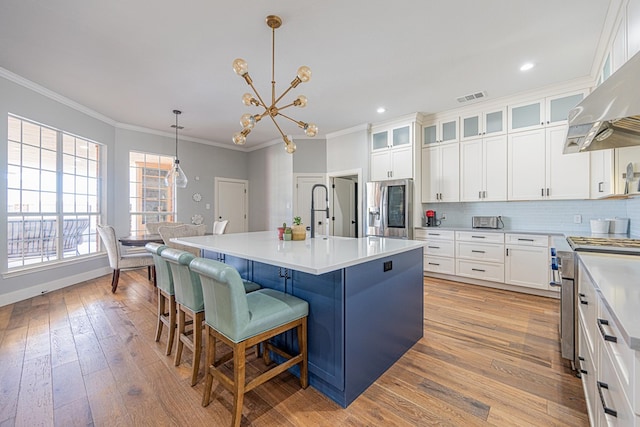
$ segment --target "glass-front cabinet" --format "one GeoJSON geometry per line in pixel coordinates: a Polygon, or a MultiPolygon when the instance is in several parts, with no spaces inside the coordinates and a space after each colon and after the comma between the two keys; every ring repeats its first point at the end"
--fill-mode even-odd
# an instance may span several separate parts
{"type": "Polygon", "coordinates": [[[498,109],[466,115],[460,118],[461,131],[460,140],[466,140],[475,139],[484,136],[492,136],[501,135],[506,133],[506,115],[507,108],[503,107],[498,109]]]}
{"type": "Polygon", "coordinates": [[[512,132],[537,129],[546,126],[562,125],[567,124],[569,112],[582,101],[589,91],[585,89],[542,99],[509,106],[509,131],[512,132]]]}
{"type": "Polygon", "coordinates": [[[371,133],[370,174],[370,180],[375,181],[382,181],[392,179],[413,178],[413,124],[406,124],[374,127],[371,133]]]}
{"type": "Polygon", "coordinates": [[[437,143],[455,142],[459,141],[458,129],[459,121],[458,117],[453,117],[448,119],[444,119],[429,123],[426,123],[423,127],[423,144],[426,145],[437,143]]]}

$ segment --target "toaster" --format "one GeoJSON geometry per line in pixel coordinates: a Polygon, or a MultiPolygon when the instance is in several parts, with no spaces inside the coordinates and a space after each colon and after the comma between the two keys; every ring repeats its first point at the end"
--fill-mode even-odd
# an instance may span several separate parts
{"type": "Polygon", "coordinates": [[[499,228],[499,216],[472,216],[472,228],[484,228],[495,229],[499,228]]]}

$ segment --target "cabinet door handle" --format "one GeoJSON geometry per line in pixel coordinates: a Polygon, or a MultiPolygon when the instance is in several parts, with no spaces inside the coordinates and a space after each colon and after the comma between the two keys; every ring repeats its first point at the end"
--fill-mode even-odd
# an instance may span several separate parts
{"type": "Polygon", "coordinates": [[[580,293],[579,292],[578,297],[580,304],[584,305],[588,305],[588,301],[584,299],[587,296],[583,293],[580,293]]]}
{"type": "Polygon", "coordinates": [[[603,186],[604,182],[599,182],[598,185],[598,190],[599,192],[603,192],[603,186]]]}
{"type": "Polygon", "coordinates": [[[509,256],[509,248],[506,248],[506,256],[509,256]]]}
{"type": "Polygon", "coordinates": [[[482,197],[482,191],[479,191],[479,196],[478,196],[480,200],[482,197]]]}
{"type": "Polygon", "coordinates": [[[588,371],[584,369],[583,370],[582,363],[586,360],[581,356],[579,356],[578,359],[578,371],[582,374],[587,374],[588,376],[588,371]]]}
{"type": "Polygon", "coordinates": [[[485,270],[483,269],[472,268],[472,271],[485,272],[485,270]]]}
{"type": "Polygon", "coordinates": [[[473,250],[470,252],[475,253],[485,253],[485,251],[479,250],[473,250]]]}
{"type": "Polygon", "coordinates": [[[608,389],[608,384],[600,381],[597,381],[597,386],[599,395],[602,405],[603,409],[605,413],[614,417],[617,417],[617,411],[608,407],[606,404],[604,397],[603,389],[609,390],[608,389]]]}
{"type": "Polygon", "coordinates": [[[550,190],[548,187],[546,190],[546,196],[548,197],[550,194],[550,190]]]}
{"type": "Polygon", "coordinates": [[[544,197],[544,188],[541,188],[541,196],[544,197]]]}
{"type": "Polygon", "coordinates": [[[486,195],[486,191],[481,192],[483,193],[483,198],[484,198],[488,197],[486,195]]]}
{"type": "Polygon", "coordinates": [[[604,330],[604,325],[608,326],[609,325],[609,321],[607,320],[598,318],[597,321],[600,332],[604,340],[610,342],[617,343],[617,337],[613,335],[608,335],[604,330]]]}

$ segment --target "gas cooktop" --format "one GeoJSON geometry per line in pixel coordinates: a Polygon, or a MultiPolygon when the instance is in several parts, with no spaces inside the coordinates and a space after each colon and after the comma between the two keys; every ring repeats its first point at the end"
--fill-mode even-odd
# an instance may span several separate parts
{"type": "Polygon", "coordinates": [[[573,250],[578,251],[600,252],[613,253],[640,255],[640,239],[622,238],[596,237],[575,237],[571,236],[566,239],[573,250]]]}

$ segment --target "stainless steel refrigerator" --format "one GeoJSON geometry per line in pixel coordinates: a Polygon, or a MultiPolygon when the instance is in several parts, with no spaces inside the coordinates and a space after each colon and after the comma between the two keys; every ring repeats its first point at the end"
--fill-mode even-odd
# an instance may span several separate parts
{"type": "Polygon", "coordinates": [[[412,213],[413,209],[413,181],[409,179],[371,182],[366,183],[367,196],[366,201],[367,205],[365,213],[366,228],[365,235],[370,236],[376,236],[396,238],[412,239],[413,233],[412,213]]]}

